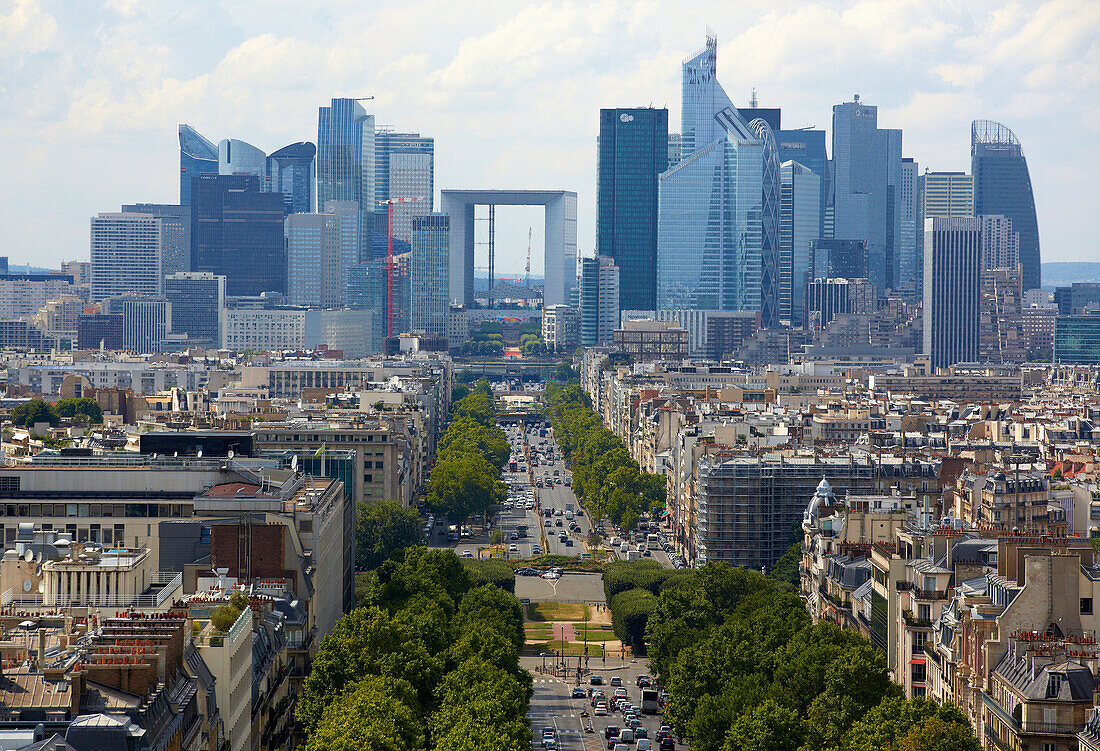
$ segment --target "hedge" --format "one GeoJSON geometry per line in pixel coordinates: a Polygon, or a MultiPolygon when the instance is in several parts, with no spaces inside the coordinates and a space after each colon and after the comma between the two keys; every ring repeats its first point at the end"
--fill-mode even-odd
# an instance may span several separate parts
{"type": "Polygon", "coordinates": [[[470,576],[474,587],[486,584],[496,585],[501,589],[514,594],[515,590],[515,576],[512,566],[504,560],[492,559],[475,560],[471,559],[462,559],[462,563],[470,576]]]}

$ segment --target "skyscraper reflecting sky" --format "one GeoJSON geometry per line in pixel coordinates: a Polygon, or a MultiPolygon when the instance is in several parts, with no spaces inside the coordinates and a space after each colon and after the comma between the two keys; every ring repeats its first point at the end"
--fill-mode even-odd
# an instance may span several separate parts
{"type": "Polygon", "coordinates": [[[218,147],[187,124],[179,124],[178,133],[180,148],[180,205],[191,205],[191,179],[201,174],[218,174],[218,147]]]}
{"type": "Polygon", "coordinates": [[[317,157],[317,206],[323,206],[329,201],[358,201],[361,211],[373,211],[375,202],[374,164],[375,158],[374,140],[375,136],[374,120],[355,99],[333,98],[329,106],[319,106],[317,157]]]}
{"type": "Polygon", "coordinates": [[[1019,233],[1019,248],[1020,262],[1023,268],[1022,281],[1025,290],[1039,288],[1041,284],[1041,255],[1034,198],[1027,164],[1020,142],[1012,132],[1002,124],[986,120],[977,120],[972,123],[971,142],[972,172],[974,183],[974,209],[976,215],[1002,215],[1011,219],[1014,230],[1019,233]]]}

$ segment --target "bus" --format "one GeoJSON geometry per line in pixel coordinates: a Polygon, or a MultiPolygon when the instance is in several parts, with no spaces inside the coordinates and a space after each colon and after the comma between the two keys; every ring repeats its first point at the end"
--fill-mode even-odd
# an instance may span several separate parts
{"type": "Polygon", "coordinates": [[[658,535],[653,533],[647,534],[646,543],[647,548],[651,551],[655,551],[661,549],[658,535]]]}
{"type": "Polygon", "coordinates": [[[660,713],[659,693],[656,689],[647,688],[642,690],[641,695],[642,699],[641,704],[641,710],[643,714],[656,714],[660,713]]]}

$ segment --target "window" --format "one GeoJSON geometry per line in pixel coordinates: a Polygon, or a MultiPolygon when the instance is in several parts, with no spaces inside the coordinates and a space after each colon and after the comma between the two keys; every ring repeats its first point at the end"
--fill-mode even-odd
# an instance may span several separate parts
{"type": "Polygon", "coordinates": [[[926,621],[931,620],[931,609],[930,605],[926,604],[918,604],[918,611],[917,615],[919,620],[926,621]]]}
{"type": "Polygon", "coordinates": [[[1080,598],[1080,613],[1083,615],[1093,615],[1093,602],[1092,598],[1080,598]]]}
{"type": "Polygon", "coordinates": [[[926,679],[925,666],[924,664],[913,664],[911,667],[911,677],[913,683],[924,683],[926,679]]]}

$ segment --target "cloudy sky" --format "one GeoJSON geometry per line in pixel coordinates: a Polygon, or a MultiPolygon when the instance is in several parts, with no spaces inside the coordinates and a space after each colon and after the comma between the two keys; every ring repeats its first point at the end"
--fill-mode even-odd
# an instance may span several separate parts
{"type": "MultiPolygon", "coordinates": [[[[1004,1],[867,0],[845,3],[778,0],[550,2],[497,1],[263,0],[108,0],[100,6],[80,0],[0,0],[0,122],[5,168],[0,187],[0,253],[15,263],[46,265],[88,256],[88,218],[126,203],[178,201],[177,122],[187,122],[213,140],[232,135],[270,151],[296,140],[316,140],[317,107],[333,96],[372,96],[378,122],[436,137],[436,189],[471,188],[560,188],[579,192],[579,250],[590,255],[594,242],[595,143],[600,106],[669,106],[671,128],[679,122],[679,63],[702,45],[708,25],[719,35],[718,76],[736,104],[745,105],[754,86],[762,106],[782,106],[784,127],[830,126],[831,106],[859,92],[864,102],[879,105],[879,126],[904,129],[904,154],[933,169],[969,169],[969,122],[975,118],[997,119],[1012,128],[1025,146],[1035,191],[1044,260],[1100,260],[1094,221],[1100,208],[1095,173],[1100,150],[1100,7],[1096,0],[1004,1]]],[[[508,251],[497,263],[512,271],[522,268],[529,223],[542,234],[535,211],[497,212],[508,251]]]]}

